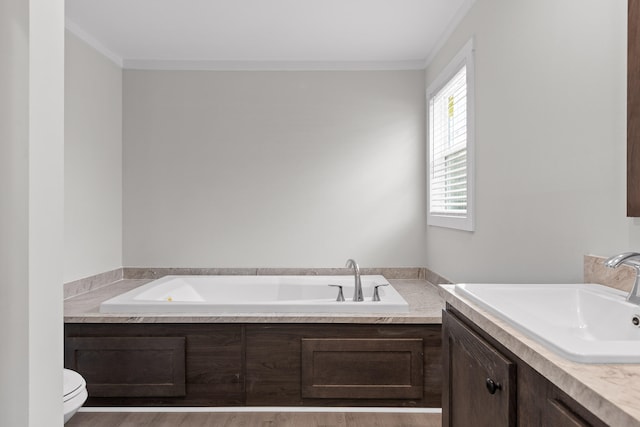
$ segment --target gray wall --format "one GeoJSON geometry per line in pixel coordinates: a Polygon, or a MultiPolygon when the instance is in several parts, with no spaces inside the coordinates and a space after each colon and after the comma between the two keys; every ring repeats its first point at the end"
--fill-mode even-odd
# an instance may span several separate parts
{"type": "Polygon", "coordinates": [[[65,239],[64,281],[67,282],[122,267],[122,69],[67,30],[65,40],[65,239]]]}
{"type": "Polygon", "coordinates": [[[124,266],[310,267],[340,266],[351,256],[365,266],[416,266],[425,263],[424,73],[419,71],[379,72],[280,72],[124,71],[124,266]]]}
{"type": "MultiPolygon", "coordinates": [[[[583,254],[605,255],[636,248],[640,241],[640,221],[625,218],[625,93],[626,5],[622,2],[478,0],[426,70],[426,80],[417,72],[238,72],[125,71],[123,103],[123,213],[123,264],[127,266],[337,266],[347,257],[355,257],[364,265],[424,265],[456,281],[581,281],[583,254]],[[476,231],[471,233],[425,226],[424,88],[472,35],[476,40],[476,198],[476,231]]],[[[82,253],[68,258],[68,278],[111,268],[117,248],[82,272],[82,253]]]]}
{"type": "Polygon", "coordinates": [[[28,372],[28,172],[28,98],[28,3],[15,0],[0,3],[0,54],[13,60],[0,62],[0,193],[3,199],[0,208],[0,267],[4,277],[0,289],[0,320],[5,327],[0,331],[1,340],[12,344],[0,353],[0,373],[2,380],[0,384],[0,425],[28,425],[28,384],[22,372],[28,372]]]}
{"type": "Polygon", "coordinates": [[[626,68],[626,1],[544,0],[540,1],[478,0],[425,72],[427,86],[471,36],[476,36],[476,231],[472,233],[427,227],[427,266],[454,281],[543,282],[582,280],[582,256],[589,253],[607,255],[640,247],[639,221],[625,218],[626,68]]]}
{"type": "Polygon", "coordinates": [[[7,0],[0,3],[0,100],[0,270],[2,277],[0,284],[0,343],[0,426],[33,426],[62,425],[63,411],[61,395],[62,381],[63,325],[62,321],[63,239],[64,61],[64,4],[62,0],[40,1],[7,0]]]}

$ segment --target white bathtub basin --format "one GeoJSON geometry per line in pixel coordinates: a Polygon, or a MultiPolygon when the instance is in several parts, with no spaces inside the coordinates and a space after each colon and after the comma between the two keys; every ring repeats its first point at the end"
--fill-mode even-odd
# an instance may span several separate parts
{"type": "Polygon", "coordinates": [[[640,307],[625,301],[626,293],[612,288],[593,284],[541,284],[531,285],[509,284],[457,284],[454,291],[470,299],[554,351],[570,360],[588,363],[640,363],[640,329],[632,323],[633,315],[640,315],[640,307]]]}
{"type": "Polygon", "coordinates": [[[371,301],[374,286],[389,283],[382,275],[363,275],[361,278],[365,302],[351,302],[354,290],[354,276],[166,276],[105,301],[100,306],[100,313],[298,313],[399,313],[408,312],[408,304],[391,285],[379,288],[380,302],[371,301]],[[346,301],[337,303],[338,288],[328,286],[329,284],[342,285],[346,301]]]}

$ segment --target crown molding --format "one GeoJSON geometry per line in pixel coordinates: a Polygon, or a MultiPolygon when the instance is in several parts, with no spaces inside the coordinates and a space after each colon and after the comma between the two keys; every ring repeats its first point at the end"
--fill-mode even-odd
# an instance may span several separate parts
{"type": "Polygon", "coordinates": [[[475,3],[477,0],[466,0],[464,4],[460,7],[448,24],[445,30],[441,35],[426,59],[423,61],[422,68],[426,70],[430,65],[445,44],[475,3]]]}
{"type": "Polygon", "coordinates": [[[160,60],[126,59],[123,62],[123,69],[140,70],[183,70],[206,71],[376,71],[409,70],[424,70],[424,60],[396,61],[225,61],[203,60],[160,60]]]}
{"type": "Polygon", "coordinates": [[[121,68],[123,68],[123,58],[112,51],[68,18],[65,18],[65,28],[70,32],[110,60],[116,65],[121,68]]]}

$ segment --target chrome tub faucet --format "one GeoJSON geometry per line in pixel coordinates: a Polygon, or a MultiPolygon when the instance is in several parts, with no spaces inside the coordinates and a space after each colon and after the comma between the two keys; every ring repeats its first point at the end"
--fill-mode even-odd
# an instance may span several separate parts
{"type": "Polygon", "coordinates": [[[352,259],[348,259],[345,265],[348,268],[354,268],[355,284],[355,288],[354,292],[353,301],[359,302],[364,301],[359,267],[357,263],[352,259]]]}
{"type": "Polygon", "coordinates": [[[626,299],[628,301],[636,304],[640,304],[640,253],[634,252],[626,252],[611,257],[604,262],[605,266],[611,268],[616,268],[623,264],[633,267],[636,271],[636,275],[634,284],[626,299]]]}

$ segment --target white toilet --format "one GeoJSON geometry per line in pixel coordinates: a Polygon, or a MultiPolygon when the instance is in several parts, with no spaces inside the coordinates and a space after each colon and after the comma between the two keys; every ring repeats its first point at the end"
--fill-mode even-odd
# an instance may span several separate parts
{"type": "Polygon", "coordinates": [[[64,369],[63,374],[63,388],[64,422],[65,423],[71,418],[84,403],[88,396],[86,388],[86,382],[82,376],[76,372],[68,369],[64,369]]]}

